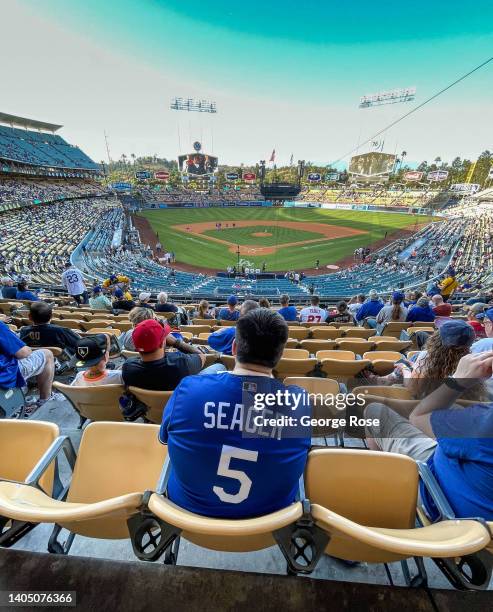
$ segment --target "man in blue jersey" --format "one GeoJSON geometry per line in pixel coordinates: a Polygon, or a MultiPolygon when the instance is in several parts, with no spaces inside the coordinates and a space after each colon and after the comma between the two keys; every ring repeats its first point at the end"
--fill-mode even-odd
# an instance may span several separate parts
{"type": "Polygon", "coordinates": [[[361,323],[366,321],[369,327],[376,328],[376,317],[385,304],[380,300],[376,290],[372,289],[369,293],[369,299],[363,303],[356,313],[355,317],[356,321],[361,323]]]}
{"type": "Polygon", "coordinates": [[[297,310],[295,306],[290,306],[289,303],[290,299],[288,294],[283,294],[280,299],[281,308],[277,312],[287,321],[298,321],[298,315],[297,310]]]}
{"type": "Polygon", "coordinates": [[[238,301],[236,295],[231,295],[227,301],[227,307],[220,308],[216,318],[219,320],[234,321],[238,320],[240,314],[236,307],[238,301]]]}
{"type": "MultiPolygon", "coordinates": [[[[475,354],[469,354],[461,358],[453,375],[446,378],[441,386],[419,402],[407,419],[403,408],[402,415],[380,403],[369,404],[365,411],[365,417],[380,420],[380,426],[367,428],[367,442],[370,449],[405,454],[418,461],[425,461],[437,480],[456,516],[460,518],[481,517],[489,521],[493,521],[493,402],[483,403],[462,407],[455,403],[465,391],[477,384],[478,380],[491,377],[493,365],[493,350],[475,354]]],[[[437,518],[437,510],[424,487],[421,492],[427,513],[433,520],[437,518]]]]}
{"type": "MultiPolygon", "coordinates": [[[[236,331],[235,326],[227,326],[229,327],[224,327],[209,335],[208,340],[208,345],[217,352],[227,355],[232,355],[232,349],[236,331]]],[[[260,307],[256,301],[250,300],[245,300],[240,308],[240,317],[250,311],[260,307]]]]}
{"type": "Polygon", "coordinates": [[[181,381],[167,404],[159,436],[161,442],[168,445],[171,468],[167,491],[169,498],[179,506],[195,513],[217,517],[242,518],[258,516],[278,510],[292,503],[296,497],[299,479],[304,469],[310,444],[310,432],[308,427],[281,425],[282,417],[293,417],[299,423],[311,413],[306,393],[298,387],[288,387],[272,377],[272,371],[281,357],[288,335],[288,326],[281,316],[267,309],[257,308],[247,313],[238,320],[233,352],[236,358],[234,371],[204,376],[189,376],[181,381]],[[265,398],[266,410],[257,405],[257,399],[265,398]],[[262,421],[270,414],[274,423],[262,421]],[[268,398],[278,398],[272,403],[268,398]],[[254,402],[249,402],[253,393],[254,402]]]}

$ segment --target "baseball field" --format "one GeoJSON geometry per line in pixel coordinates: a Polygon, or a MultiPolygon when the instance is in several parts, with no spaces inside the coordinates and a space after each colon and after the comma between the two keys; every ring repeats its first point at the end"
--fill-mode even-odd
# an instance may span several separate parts
{"type": "Polygon", "coordinates": [[[325,269],[327,265],[347,263],[357,248],[364,247],[375,248],[398,237],[411,234],[430,221],[430,217],[401,214],[345,210],[278,208],[232,207],[228,208],[178,209],[158,209],[142,211],[136,222],[145,241],[154,245],[158,238],[164,250],[174,252],[178,264],[184,264],[188,268],[222,270],[237,264],[239,246],[241,263],[249,267],[261,268],[265,261],[267,271],[304,270],[314,269],[316,260],[320,260],[320,268],[325,269]]]}

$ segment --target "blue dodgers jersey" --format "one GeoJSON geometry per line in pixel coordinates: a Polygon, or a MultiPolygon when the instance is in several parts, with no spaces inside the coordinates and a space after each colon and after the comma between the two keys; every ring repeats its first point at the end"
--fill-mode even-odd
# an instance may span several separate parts
{"type": "Polygon", "coordinates": [[[172,467],[168,484],[168,496],[176,504],[192,512],[208,516],[238,518],[260,516],[286,507],[296,499],[299,478],[303,473],[311,441],[310,428],[274,427],[255,428],[252,417],[263,414],[273,415],[272,408],[265,413],[255,411],[245,400],[245,387],[250,391],[258,387],[271,393],[288,391],[290,398],[295,394],[304,398],[296,411],[284,406],[274,416],[281,414],[298,418],[311,414],[306,392],[298,387],[287,387],[276,379],[254,376],[240,376],[226,372],[218,374],[189,376],[181,381],[166,406],[160,433],[160,441],[167,444],[172,467]]]}

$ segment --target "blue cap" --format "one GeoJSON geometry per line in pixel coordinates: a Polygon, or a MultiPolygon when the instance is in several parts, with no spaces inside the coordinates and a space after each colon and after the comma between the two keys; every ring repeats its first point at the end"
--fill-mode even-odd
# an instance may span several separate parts
{"type": "Polygon", "coordinates": [[[112,282],[116,281],[118,277],[116,276],[118,275],[113,274],[109,277],[112,282]]]}
{"type": "Polygon", "coordinates": [[[98,286],[93,287],[93,292],[96,293],[100,293],[102,290],[101,286],[98,285],[98,286]]]}
{"type": "Polygon", "coordinates": [[[475,333],[472,327],[466,321],[460,320],[446,320],[438,329],[442,343],[446,347],[452,347],[471,346],[475,339],[475,333]]]}
{"type": "Polygon", "coordinates": [[[392,294],[392,300],[398,302],[398,301],[402,301],[405,299],[405,295],[402,292],[396,291],[392,294]]]}
{"type": "Polygon", "coordinates": [[[232,305],[233,306],[237,304],[237,297],[234,295],[230,295],[227,301],[228,305],[232,305]]]}
{"type": "Polygon", "coordinates": [[[476,318],[480,320],[484,319],[485,317],[489,319],[491,321],[493,321],[493,308],[489,308],[483,312],[476,315],[476,318]]]}
{"type": "Polygon", "coordinates": [[[114,290],[114,296],[120,298],[124,296],[122,289],[118,288],[114,290]]]}

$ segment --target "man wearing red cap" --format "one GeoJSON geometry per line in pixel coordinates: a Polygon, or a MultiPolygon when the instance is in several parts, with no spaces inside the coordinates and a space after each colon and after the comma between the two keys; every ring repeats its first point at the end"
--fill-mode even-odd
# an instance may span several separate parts
{"type": "MultiPolygon", "coordinates": [[[[178,350],[174,352],[165,352],[165,346],[171,330],[169,325],[156,319],[149,319],[143,321],[136,326],[132,333],[132,338],[135,348],[141,356],[126,361],[123,366],[122,371],[124,385],[140,387],[144,389],[162,391],[173,390],[185,376],[199,373],[205,363],[205,355],[198,353],[187,354],[178,350]]],[[[209,373],[224,371],[225,367],[221,364],[216,364],[203,371],[209,373]]],[[[176,341],[169,343],[180,349],[180,342],[176,341]]]]}

